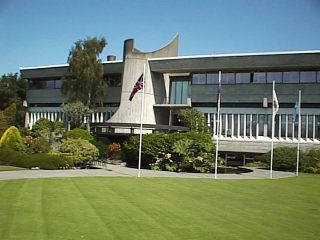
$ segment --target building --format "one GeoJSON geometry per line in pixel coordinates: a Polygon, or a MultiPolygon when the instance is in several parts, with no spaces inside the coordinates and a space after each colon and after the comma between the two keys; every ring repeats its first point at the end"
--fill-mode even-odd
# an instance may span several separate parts
{"type": "MultiPolygon", "coordinates": [[[[165,47],[157,51],[145,53],[134,48],[134,39],[124,41],[124,49],[123,60],[115,60],[115,56],[108,56],[108,60],[103,62],[105,76],[109,89],[102,108],[97,108],[90,118],[91,123],[95,123],[95,129],[104,132],[111,130],[117,133],[129,133],[134,128],[140,123],[140,109],[141,91],[136,94],[133,100],[129,102],[129,97],[135,83],[143,71],[144,64],[146,64],[145,89],[144,121],[149,130],[161,126],[171,126],[180,125],[176,115],[180,109],[194,107],[204,113],[215,137],[217,136],[216,127],[216,116],[218,71],[222,71],[222,86],[221,115],[220,150],[226,152],[261,153],[269,151],[271,139],[272,101],[272,81],[276,81],[276,92],[278,97],[280,108],[275,120],[275,146],[295,146],[297,142],[298,124],[293,122],[294,105],[298,98],[298,90],[302,91],[301,118],[301,147],[314,146],[320,146],[320,51],[281,52],[238,54],[204,55],[200,56],[178,56],[178,35],[165,47]]],[[[67,74],[68,64],[61,65],[21,68],[21,75],[29,81],[29,87],[27,91],[28,113],[26,117],[26,123],[30,128],[39,118],[47,118],[51,120],[63,120],[64,116],[61,106],[63,102],[60,90],[62,77],[67,74]]]]}

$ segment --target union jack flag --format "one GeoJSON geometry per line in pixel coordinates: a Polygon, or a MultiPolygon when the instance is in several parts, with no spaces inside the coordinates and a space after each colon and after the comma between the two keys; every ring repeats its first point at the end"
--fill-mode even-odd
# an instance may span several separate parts
{"type": "Polygon", "coordinates": [[[144,78],[143,79],[143,74],[141,74],[141,75],[135,84],[135,85],[130,95],[129,100],[129,101],[133,101],[132,100],[136,93],[142,89],[143,88],[144,78]]]}

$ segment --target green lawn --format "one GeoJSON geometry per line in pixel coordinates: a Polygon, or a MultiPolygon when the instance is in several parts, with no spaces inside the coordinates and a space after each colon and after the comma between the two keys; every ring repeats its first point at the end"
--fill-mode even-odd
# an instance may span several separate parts
{"type": "Polygon", "coordinates": [[[26,170],[26,169],[18,167],[10,166],[0,165],[0,171],[13,171],[22,170],[26,170]]]}
{"type": "Polygon", "coordinates": [[[50,239],[76,240],[81,239],[146,239],[150,240],[163,239],[215,239],[224,240],[233,239],[256,240],[260,239],[295,240],[320,239],[320,175],[303,175],[297,178],[291,178],[279,180],[224,180],[202,179],[142,178],[126,178],[98,177],[0,181],[0,240],[21,239],[25,240],[50,239]]]}

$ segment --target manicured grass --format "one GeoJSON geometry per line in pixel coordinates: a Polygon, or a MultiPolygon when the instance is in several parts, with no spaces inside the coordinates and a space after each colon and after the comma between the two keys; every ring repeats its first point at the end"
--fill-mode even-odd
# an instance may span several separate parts
{"type": "Polygon", "coordinates": [[[22,170],[26,170],[26,169],[18,167],[10,166],[8,166],[0,165],[0,171],[13,171],[22,170]]]}
{"type": "Polygon", "coordinates": [[[0,181],[0,235],[2,240],[15,239],[33,240],[38,239],[139,239],[217,239],[222,240],[235,239],[253,240],[263,239],[296,240],[319,239],[320,235],[320,175],[303,175],[299,177],[277,180],[223,180],[201,179],[143,178],[116,178],[106,177],[22,180],[6,181],[0,181]]]}

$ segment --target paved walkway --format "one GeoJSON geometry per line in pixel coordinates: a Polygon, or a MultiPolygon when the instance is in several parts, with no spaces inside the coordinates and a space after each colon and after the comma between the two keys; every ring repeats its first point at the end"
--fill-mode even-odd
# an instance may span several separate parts
{"type": "MultiPolygon", "coordinates": [[[[117,176],[132,177],[136,177],[138,172],[137,169],[125,167],[117,165],[109,165],[101,166],[100,165],[101,169],[94,169],[60,170],[31,170],[9,171],[0,171],[0,180],[21,179],[43,178],[62,177],[84,177],[97,176],[112,177],[117,176]]],[[[164,177],[187,178],[209,178],[214,179],[214,174],[200,173],[181,173],[161,171],[157,171],[142,169],[141,172],[141,177],[164,177]]],[[[266,179],[270,178],[270,172],[266,170],[251,168],[253,172],[238,174],[218,174],[217,177],[219,179],[266,179]]],[[[295,176],[295,173],[275,171],[273,173],[273,178],[275,179],[291,177],[295,176]]]]}

